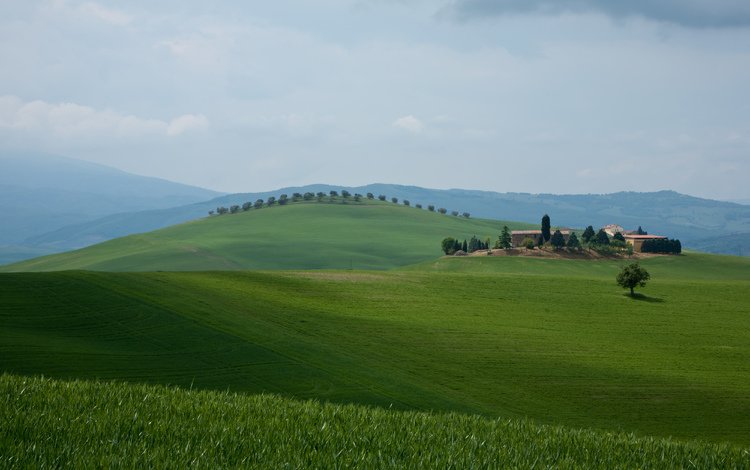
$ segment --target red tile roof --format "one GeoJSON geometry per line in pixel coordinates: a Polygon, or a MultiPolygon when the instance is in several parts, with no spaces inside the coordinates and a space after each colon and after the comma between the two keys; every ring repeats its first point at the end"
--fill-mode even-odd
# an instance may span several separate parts
{"type": "Polygon", "coordinates": [[[630,234],[626,234],[625,233],[624,238],[629,239],[627,238],[636,239],[664,239],[668,238],[666,236],[654,235],[646,235],[630,234]]]}

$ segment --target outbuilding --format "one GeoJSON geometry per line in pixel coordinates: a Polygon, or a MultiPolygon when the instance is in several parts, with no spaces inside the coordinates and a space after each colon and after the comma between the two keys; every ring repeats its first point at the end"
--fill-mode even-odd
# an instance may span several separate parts
{"type": "Polygon", "coordinates": [[[643,243],[647,240],[660,239],[665,239],[668,237],[657,235],[648,235],[628,234],[623,235],[626,242],[632,245],[635,252],[641,252],[643,243]]]}

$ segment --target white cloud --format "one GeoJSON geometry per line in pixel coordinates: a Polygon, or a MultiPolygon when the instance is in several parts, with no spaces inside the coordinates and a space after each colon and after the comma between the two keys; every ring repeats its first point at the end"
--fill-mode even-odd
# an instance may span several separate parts
{"type": "Polygon", "coordinates": [[[129,24],[132,21],[133,17],[119,10],[107,8],[95,2],[89,2],[79,5],[78,10],[82,13],[86,15],[108,23],[120,26],[124,26],[129,24]]]}
{"type": "Polygon", "coordinates": [[[423,131],[424,125],[419,119],[412,115],[408,115],[399,118],[394,121],[392,125],[395,127],[405,130],[412,133],[419,133],[423,131]]]}
{"type": "Polygon", "coordinates": [[[50,103],[39,100],[26,102],[15,96],[0,96],[0,128],[11,130],[43,133],[63,137],[94,137],[98,136],[115,137],[127,137],[148,135],[177,136],[188,132],[199,131],[208,127],[209,121],[204,115],[185,114],[168,121],[138,117],[131,115],[124,115],[111,110],[100,110],[74,103],[50,103]]]}
{"type": "Polygon", "coordinates": [[[209,123],[206,117],[202,115],[185,114],[174,119],[170,122],[167,128],[167,135],[172,136],[176,136],[187,132],[207,129],[209,123]]]}

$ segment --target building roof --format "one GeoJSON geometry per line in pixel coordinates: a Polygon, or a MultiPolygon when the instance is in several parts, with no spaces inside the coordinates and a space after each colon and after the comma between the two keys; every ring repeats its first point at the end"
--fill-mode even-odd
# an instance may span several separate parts
{"type": "MultiPolygon", "coordinates": [[[[521,230],[517,231],[511,231],[511,235],[539,235],[542,233],[541,230],[521,230]]],[[[570,234],[570,230],[566,229],[560,229],[560,230],[563,235],[567,235],[570,234]]],[[[555,230],[552,230],[549,232],[554,233],[555,230]]]]}
{"type": "Polygon", "coordinates": [[[630,234],[626,234],[625,233],[624,238],[629,239],[627,238],[634,239],[664,239],[668,238],[666,236],[654,235],[646,235],[630,234]]]}

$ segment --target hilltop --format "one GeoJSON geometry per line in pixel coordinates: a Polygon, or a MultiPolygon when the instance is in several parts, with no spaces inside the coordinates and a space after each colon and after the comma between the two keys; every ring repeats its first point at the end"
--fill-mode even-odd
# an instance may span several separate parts
{"type": "Polygon", "coordinates": [[[447,235],[496,239],[504,223],[515,228],[529,228],[528,224],[457,217],[387,202],[337,198],[333,200],[327,197],[322,201],[299,202],[204,218],[144,234],[132,235],[74,251],[35,259],[0,268],[6,271],[39,271],[81,269],[112,271],[273,269],[386,269],[425,261],[440,256],[440,241],[447,235]]]}

